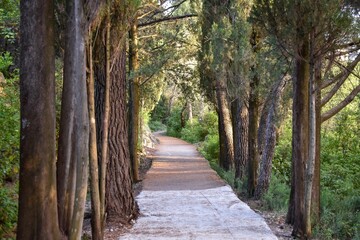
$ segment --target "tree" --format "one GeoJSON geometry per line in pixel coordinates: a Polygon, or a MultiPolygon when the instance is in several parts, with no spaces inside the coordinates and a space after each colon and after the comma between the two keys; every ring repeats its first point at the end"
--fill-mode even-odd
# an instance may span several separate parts
{"type": "Polygon", "coordinates": [[[228,59],[226,59],[226,45],[223,38],[226,33],[225,25],[227,24],[227,18],[228,16],[227,7],[230,3],[230,1],[219,2],[215,1],[203,1],[203,9],[202,32],[201,43],[202,49],[200,55],[200,68],[201,84],[211,102],[215,103],[219,120],[220,156],[220,166],[227,170],[233,167],[234,163],[233,131],[227,91],[227,80],[226,67],[228,59]]]}
{"type": "Polygon", "coordinates": [[[19,210],[17,239],[60,239],[61,236],[57,218],[56,173],[56,159],[55,154],[56,150],[55,129],[55,76],[54,33],[52,24],[53,20],[53,1],[33,1],[23,0],[20,5],[21,13],[21,21],[20,25],[21,37],[20,89],[21,95],[21,126],[20,159],[19,210]]]}
{"type": "Polygon", "coordinates": [[[134,197],[132,191],[132,178],[130,172],[130,163],[128,133],[128,124],[126,110],[126,66],[125,35],[133,18],[136,7],[132,1],[126,2],[113,1],[110,7],[111,12],[110,23],[110,37],[106,37],[106,19],[99,24],[101,31],[98,36],[102,36],[95,40],[94,57],[96,63],[94,67],[95,85],[96,119],[98,123],[97,127],[98,145],[103,147],[98,148],[98,156],[102,158],[106,146],[103,146],[104,141],[109,140],[108,145],[106,150],[108,151],[106,173],[106,191],[105,195],[106,211],[111,220],[114,216],[124,222],[128,222],[132,219],[137,216],[137,209],[134,197]],[[105,129],[101,127],[105,123],[104,118],[106,111],[103,107],[106,100],[105,92],[105,87],[109,87],[109,126],[107,139],[103,139],[105,129]],[[102,39],[109,39],[110,52],[107,50],[106,41],[102,39]],[[108,73],[110,82],[106,82],[108,73]],[[110,61],[108,65],[106,59],[108,57],[110,61]]]}
{"type": "Polygon", "coordinates": [[[88,165],[89,121],[88,117],[85,67],[86,63],[85,44],[87,36],[87,27],[97,13],[98,7],[98,1],[89,2],[86,6],[80,1],[70,0],[66,3],[67,22],[65,44],[64,85],[63,91],[58,158],[56,162],[55,122],[56,116],[55,112],[54,31],[54,22],[53,3],[38,1],[34,3],[23,1],[21,10],[24,14],[22,19],[24,42],[21,59],[31,59],[23,62],[21,68],[23,82],[22,93],[23,104],[22,108],[24,128],[30,127],[27,118],[34,122],[27,132],[22,133],[23,137],[28,136],[22,147],[23,163],[21,189],[27,188],[20,191],[19,231],[18,238],[25,239],[42,238],[50,238],[57,239],[64,238],[79,239],[81,235],[87,189],[88,165]],[[42,141],[33,141],[29,146],[30,134],[38,137],[40,132],[42,141]],[[36,58],[27,58],[28,53],[36,58]],[[39,146],[47,148],[41,152],[39,146]],[[39,196],[35,198],[30,197],[29,194],[39,196]],[[37,170],[39,176],[31,171],[37,170]],[[33,146],[34,142],[42,145],[33,146]],[[29,111],[35,113],[28,116],[29,111]],[[29,95],[30,89],[34,91],[29,95]],[[38,106],[34,105],[36,99],[38,106]],[[34,155],[28,153],[34,151],[34,155]],[[33,198],[35,202],[28,200],[33,198]],[[37,224],[32,223],[37,220],[37,224]]]}
{"type": "Polygon", "coordinates": [[[279,122],[279,108],[282,92],[284,91],[286,83],[286,76],[282,76],[278,82],[274,84],[273,88],[269,95],[269,102],[265,103],[269,105],[266,109],[266,112],[261,115],[266,116],[266,122],[264,125],[264,132],[262,133],[264,136],[264,142],[265,143],[259,143],[259,147],[261,153],[260,168],[258,180],[258,183],[255,190],[255,198],[259,199],[267,192],[270,184],[271,171],[272,165],[272,161],[274,153],[276,140],[276,129],[279,122]],[[260,147],[261,144],[264,145],[260,147]]]}

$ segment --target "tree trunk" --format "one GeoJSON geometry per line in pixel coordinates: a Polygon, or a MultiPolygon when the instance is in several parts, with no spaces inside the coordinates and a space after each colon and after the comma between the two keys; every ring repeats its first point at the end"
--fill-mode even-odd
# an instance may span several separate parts
{"type": "Polygon", "coordinates": [[[316,150],[316,101],[315,78],[315,57],[314,53],[315,37],[315,30],[313,29],[310,35],[310,67],[309,90],[309,149],[309,153],[306,165],[305,193],[305,229],[305,237],[310,238],[312,233],[311,218],[311,205],[312,197],[313,181],[315,162],[317,148],[316,150]]]}
{"type": "Polygon", "coordinates": [[[193,116],[192,105],[190,101],[187,102],[188,110],[188,120],[191,125],[193,122],[193,116]]]}
{"type": "Polygon", "coordinates": [[[78,0],[69,0],[67,3],[67,14],[68,18],[66,31],[65,46],[64,69],[64,80],[60,127],[58,165],[58,173],[57,177],[58,191],[59,224],[62,231],[71,239],[80,239],[81,236],[87,189],[89,153],[89,124],[86,85],[86,62],[85,41],[86,31],[85,27],[86,23],[84,14],[82,1],[78,0]]]}
{"type": "Polygon", "coordinates": [[[265,137],[264,146],[262,150],[263,152],[261,156],[260,172],[258,181],[258,185],[256,186],[255,195],[256,198],[259,199],[263,196],[263,194],[267,192],[269,187],[271,175],[272,161],[274,154],[276,139],[276,126],[278,122],[279,117],[277,113],[280,104],[281,96],[285,87],[286,81],[285,75],[279,82],[275,85],[270,97],[271,101],[269,103],[270,105],[267,112],[267,117],[265,125],[266,125],[265,130],[265,137]]]}
{"type": "Polygon", "coordinates": [[[130,89],[129,94],[129,139],[130,157],[132,165],[132,175],[134,182],[138,182],[140,179],[138,170],[139,166],[138,151],[139,127],[140,99],[139,97],[140,93],[139,81],[139,77],[137,77],[138,63],[138,48],[137,25],[137,20],[135,20],[130,29],[129,34],[130,41],[129,46],[129,70],[132,75],[130,79],[129,85],[130,89]]]}
{"type": "Polygon", "coordinates": [[[31,240],[36,239],[61,239],[57,218],[58,214],[56,190],[56,158],[55,121],[56,117],[55,108],[55,65],[53,19],[53,1],[43,0],[22,0],[20,4],[21,18],[20,22],[21,42],[20,84],[21,116],[20,165],[19,204],[17,239],[31,240]]]}
{"type": "MultiPolygon", "coordinates": [[[[109,158],[106,179],[106,209],[110,217],[114,216],[119,217],[125,222],[128,222],[132,219],[137,216],[137,209],[132,191],[132,186],[130,170],[130,162],[127,127],[126,108],[126,84],[125,80],[126,74],[126,57],[124,45],[120,50],[121,52],[117,57],[112,59],[113,63],[112,65],[111,76],[112,83],[110,89],[110,95],[109,150],[109,158]]],[[[112,32],[112,38],[119,39],[119,32],[115,28],[112,32]]],[[[117,40],[113,45],[113,49],[118,44],[117,40]]]]}
{"type": "Polygon", "coordinates": [[[250,197],[254,196],[255,190],[257,183],[257,175],[259,164],[259,155],[257,143],[258,130],[259,114],[259,96],[258,92],[259,84],[259,80],[256,74],[255,75],[250,83],[250,87],[249,110],[249,126],[248,135],[249,133],[248,142],[248,190],[248,194],[250,197]]]}
{"type": "Polygon", "coordinates": [[[235,174],[236,179],[244,180],[246,170],[248,153],[248,110],[246,106],[244,101],[238,98],[233,101],[232,106],[233,133],[234,149],[235,174]]]}
{"type": "Polygon", "coordinates": [[[309,94],[309,42],[306,36],[302,38],[302,43],[299,49],[299,57],[296,58],[295,63],[295,77],[293,80],[293,113],[292,146],[293,149],[292,154],[292,180],[290,202],[289,210],[293,210],[293,212],[288,212],[288,219],[293,220],[293,236],[304,236],[305,232],[305,218],[304,220],[305,212],[304,206],[305,186],[305,164],[308,158],[309,154],[309,94]]]}
{"type": "Polygon", "coordinates": [[[223,82],[224,80],[217,79],[216,81],[217,83],[216,92],[218,112],[219,137],[220,141],[220,160],[219,162],[221,167],[227,171],[234,167],[234,155],[233,138],[233,134],[231,117],[227,99],[226,86],[223,82]]]}
{"type": "Polygon", "coordinates": [[[316,88],[315,86],[316,94],[315,106],[316,116],[316,153],[315,157],[314,176],[313,180],[312,199],[312,217],[314,217],[315,222],[319,222],[320,218],[320,166],[321,158],[320,160],[321,146],[321,86],[322,82],[321,69],[321,60],[316,62],[315,71],[315,80],[316,88]]]}
{"type": "Polygon", "coordinates": [[[87,82],[88,104],[89,111],[90,133],[89,141],[90,173],[91,204],[92,214],[91,220],[92,228],[92,239],[97,240],[103,239],[103,231],[101,221],[101,214],[100,210],[101,206],[100,198],[99,179],[99,172],[97,150],[96,123],[95,119],[94,84],[93,61],[92,52],[93,51],[92,44],[92,39],[91,30],[89,27],[89,39],[87,43],[88,60],[88,64],[89,74],[87,82]]]}

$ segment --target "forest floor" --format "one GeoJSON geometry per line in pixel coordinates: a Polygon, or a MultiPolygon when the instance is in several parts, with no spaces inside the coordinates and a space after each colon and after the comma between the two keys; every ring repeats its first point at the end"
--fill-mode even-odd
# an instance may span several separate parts
{"type": "Polygon", "coordinates": [[[143,181],[135,186],[134,190],[141,214],[132,227],[111,225],[107,227],[105,239],[277,239],[261,216],[253,211],[250,207],[239,199],[232,190],[210,167],[208,163],[196,150],[194,146],[176,138],[158,136],[160,143],[157,148],[148,159],[142,162],[142,175],[150,165],[152,160],[152,166],[145,176],[143,181]]]}

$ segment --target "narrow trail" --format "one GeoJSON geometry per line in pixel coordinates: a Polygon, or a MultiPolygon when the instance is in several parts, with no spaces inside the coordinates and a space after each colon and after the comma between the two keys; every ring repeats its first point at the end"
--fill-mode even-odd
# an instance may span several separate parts
{"type": "Polygon", "coordinates": [[[232,190],[210,167],[207,161],[201,157],[194,146],[179,139],[158,135],[160,142],[153,157],[153,165],[146,175],[143,185],[143,191],[136,197],[139,205],[141,214],[132,228],[123,234],[119,239],[140,240],[152,239],[156,240],[163,239],[218,239],[222,240],[229,239],[251,239],[255,240],[266,239],[277,239],[265,222],[263,218],[250,209],[247,205],[239,200],[232,190]]]}

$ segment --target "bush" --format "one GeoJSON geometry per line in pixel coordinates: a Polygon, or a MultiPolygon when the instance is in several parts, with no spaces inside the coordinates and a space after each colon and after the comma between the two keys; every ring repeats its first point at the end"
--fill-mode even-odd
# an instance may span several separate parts
{"type": "Polygon", "coordinates": [[[205,139],[205,141],[200,144],[199,150],[204,157],[209,160],[216,160],[216,162],[219,158],[219,136],[216,134],[212,134],[214,135],[208,135],[205,139]]]}
{"type": "Polygon", "coordinates": [[[0,130],[1,134],[0,139],[0,157],[1,161],[0,170],[0,179],[12,179],[18,172],[19,167],[18,163],[19,157],[19,150],[20,128],[20,113],[19,109],[20,107],[19,96],[18,81],[16,77],[12,79],[6,79],[6,83],[0,86],[4,89],[0,93],[0,130]]]}
{"type": "Polygon", "coordinates": [[[290,187],[283,181],[279,179],[276,175],[272,175],[271,180],[271,184],[270,184],[268,192],[263,196],[262,201],[263,199],[264,208],[268,210],[272,210],[284,212],[287,211],[290,191],[290,187]]]}
{"type": "Polygon", "coordinates": [[[167,130],[166,129],[167,127],[162,122],[158,121],[150,121],[148,125],[152,132],[161,131],[167,130]]]}
{"type": "Polygon", "coordinates": [[[13,238],[15,234],[14,235],[16,225],[18,208],[17,207],[17,189],[18,189],[17,185],[13,185],[5,186],[1,181],[0,183],[0,207],[1,205],[0,212],[0,239],[4,239],[13,238]]]}
{"type": "Polygon", "coordinates": [[[320,223],[315,227],[314,232],[315,237],[322,239],[360,239],[360,190],[353,190],[349,196],[342,196],[335,193],[331,190],[325,187],[322,191],[321,201],[322,199],[322,213],[320,223]]]}
{"type": "Polygon", "coordinates": [[[175,137],[181,137],[181,109],[179,108],[174,108],[171,112],[171,113],[167,121],[167,135],[175,137]]]}

